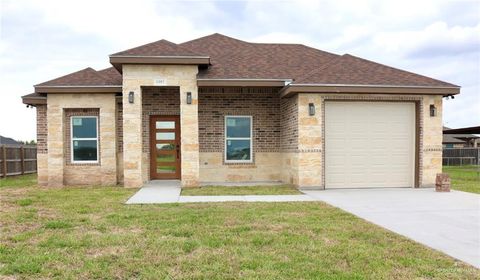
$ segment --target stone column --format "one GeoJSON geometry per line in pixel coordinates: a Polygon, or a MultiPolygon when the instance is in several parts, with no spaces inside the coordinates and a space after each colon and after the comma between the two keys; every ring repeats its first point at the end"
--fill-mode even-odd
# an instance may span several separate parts
{"type": "Polygon", "coordinates": [[[48,186],[53,187],[61,187],[64,183],[64,142],[63,137],[64,133],[63,110],[55,95],[53,95],[48,97],[47,112],[47,120],[48,140],[47,144],[48,150],[48,186]]]}
{"type": "Polygon", "coordinates": [[[181,175],[182,187],[196,187],[199,183],[199,139],[198,128],[199,130],[198,121],[198,90],[195,80],[185,80],[180,85],[180,112],[181,134],[181,175]],[[187,104],[187,92],[190,92],[192,96],[192,100],[191,104],[187,104]]]}
{"type": "Polygon", "coordinates": [[[298,187],[324,188],[322,181],[322,100],[320,95],[314,94],[299,94],[298,97],[298,176],[298,187]],[[309,103],[313,103],[315,107],[315,115],[311,116],[309,114],[309,103]]]}
{"type": "Polygon", "coordinates": [[[139,83],[134,80],[126,79],[124,76],[123,85],[123,147],[124,151],[123,155],[124,161],[123,165],[124,169],[124,187],[137,188],[143,186],[142,173],[142,95],[139,83]],[[128,96],[130,92],[134,92],[134,102],[130,104],[128,96]]]}
{"type": "Polygon", "coordinates": [[[436,96],[424,96],[423,99],[423,121],[423,134],[421,135],[423,142],[423,147],[420,148],[420,153],[422,153],[422,161],[420,162],[421,182],[421,187],[431,187],[435,186],[436,174],[441,173],[442,171],[442,139],[443,135],[442,116],[442,95],[436,96]],[[437,110],[437,115],[433,117],[430,114],[430,105],[434,104],[437,110]]]}
{"type": "Polygon", "coordinates": [[[100,122],[100,134],[101,164],[101,171],[102,177],[101,179],[102,185],[115,185],[117,182],[117,162],[116,145],[117,141],[116,136],[116,101],[114,96],[105,100],[100,109],[99,124],[100,122]]]}

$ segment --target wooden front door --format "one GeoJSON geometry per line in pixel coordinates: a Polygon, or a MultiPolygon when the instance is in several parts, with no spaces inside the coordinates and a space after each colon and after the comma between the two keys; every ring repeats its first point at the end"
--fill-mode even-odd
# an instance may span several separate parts
{"type": "Polygon", "coordinates": [[[150,116],[150,175],[151,179],[180,179],[181,157],[180,152],[180,123],[179,116],[150,116]]]}

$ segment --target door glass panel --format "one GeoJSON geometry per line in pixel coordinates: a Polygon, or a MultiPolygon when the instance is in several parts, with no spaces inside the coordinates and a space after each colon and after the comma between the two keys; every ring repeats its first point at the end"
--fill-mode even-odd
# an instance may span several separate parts
{"type": "Polygon", "coordinates": [[[175,162],[175,154],[158,154],[157,157],[157,161],[158,163],[169,162],[175,162]]]}
{"type": "Polygon", "coordinates": [[[174,166],[157,166],[157,173],[164,173],[162,174],[169,173],[175,173],[176,169],[176,167],[174,166]]]}
{"type": "Polygon", "coordinates": [[[173,121],[157,121],[156,124],[156,129],[174,129],[175,127],[175,122],[173,121]]]}
{"type": "Polygon", "coordinates": [[[158,151],[171,151],[175,149],[175,144],[168,143],[165,143],[161,144],[156,144],[156,147],[158,151]]]}
{"type": "Polygon", "coordinates": [[[174,140],[175,138],[175,133],[173,132],[157,132],[156,135],[156,140],[174,140]]]}

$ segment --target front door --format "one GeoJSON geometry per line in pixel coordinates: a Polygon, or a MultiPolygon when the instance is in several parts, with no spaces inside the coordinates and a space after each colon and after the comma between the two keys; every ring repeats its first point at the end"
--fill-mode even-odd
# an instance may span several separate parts
{"type": "Polygon", "coordinates": [[[151,179],[180,179],[180,169],[181,165],[180,148],[180,125],[179,116],[150,116],[150,166],[150,175],[151,179]]]}

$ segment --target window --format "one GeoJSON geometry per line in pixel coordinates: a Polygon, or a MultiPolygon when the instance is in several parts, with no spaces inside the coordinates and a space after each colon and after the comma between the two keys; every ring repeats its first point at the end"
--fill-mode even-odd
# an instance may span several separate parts
{"type": "Polygon", "coordinates": [[[71,159],[73,163],[98,163],[98,134],[97,125],[98,127],[97,117],[93,116],[75,116],[71,118],[71,159]]]}
{"type": "Polygon", "coordinates": [[[225,116],[225,162],[252,162],[252,116],[225,116]]]}

